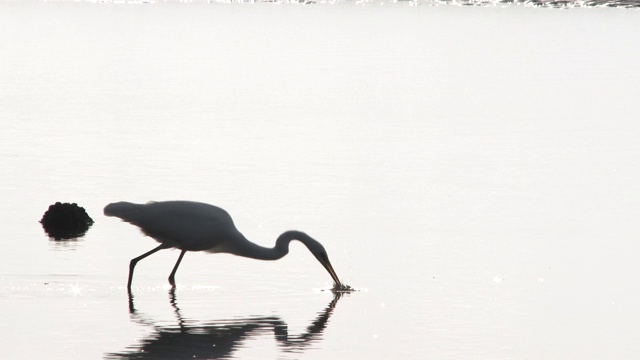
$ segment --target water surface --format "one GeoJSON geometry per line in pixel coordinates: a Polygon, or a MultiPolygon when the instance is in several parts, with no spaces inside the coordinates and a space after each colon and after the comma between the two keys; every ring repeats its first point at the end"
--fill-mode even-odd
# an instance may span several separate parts
{"type": "Polygon", "coordinates": [[[259,4],[144,4],[0,3],[0,193],[0,214],[4,243],[0,264],[0,314],[4,358],[131,358],[157,355],[256,358],[628,358],[639,352],[637,263],[640,205],[639,135],[640,33],[636,11],[625,9],[539,9],[519,6],[497,7],[411,6],[405,3],[359,7],[352,3],[310,6],[259,4]],[[262,262],[225,255],[187,253],[176,277],[179,288],[170,293],[166,280],[179,252],[165,250],[138,263],[132,299],[125,290],[128,261],[157,245],[132,226],[102,215],[102,208],[111,201],[143,201],[185,199],[214,203],[228,210],[245,236],[264,246],[271,246],[279,234],[292,228],[305,231],[323,243],[340,278],[362,291],[336,298],[327,290],[332,280],[302,245],[293,243],[290,254],[278,262],[262,262]],[[48,206],[57,201],[77,202],[96,220],[84,238],[65,242],[49,240],[37,222],[48,206]]]}

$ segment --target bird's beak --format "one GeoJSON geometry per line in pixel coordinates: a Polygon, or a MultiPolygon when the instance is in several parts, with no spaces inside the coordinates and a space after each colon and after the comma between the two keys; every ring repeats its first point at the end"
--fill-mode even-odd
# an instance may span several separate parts
{"type": "Polygon", "coordinates": [[[329,273],[336,284],[341,284],[339,279],[330,262],[327,256],[322,263],[322,264],[329,273]]]}

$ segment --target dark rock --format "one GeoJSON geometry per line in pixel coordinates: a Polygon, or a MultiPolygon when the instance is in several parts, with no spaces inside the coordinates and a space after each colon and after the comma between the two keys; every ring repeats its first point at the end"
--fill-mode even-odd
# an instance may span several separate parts
{"type": "Polygon", "coordinates": [[[62,240],[71,239],[83,236],[94,222],[84,209],[75,203],[63,203],[57,202],[49,207],[44,214],[40,222],[48,235],[56,240],[62,240]]]}

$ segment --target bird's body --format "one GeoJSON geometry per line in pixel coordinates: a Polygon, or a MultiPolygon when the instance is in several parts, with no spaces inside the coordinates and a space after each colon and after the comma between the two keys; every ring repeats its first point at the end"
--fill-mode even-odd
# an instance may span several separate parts
{"type": "Polygon", "coordinates": [[[108,216],[114,216],[139,227],[144,234],[167,246],[189,251],[196,251],[225,252],[215,250],[230,239],[243,238],[235,227],[232,219],[226,211],[218,207],[203,203],[183,201],[167,201],[165,202],[152,202],[145,204],[137,204],[126,202],[113,203],[106,206],[103,213],[108,216]]]}
{"type": "Polygon", "coordinates": [[[187,201],[166,201],[164,202],[152,202],[145,204],[137,204],[126,202],[111,203],[104,208],[104,215],[109,216],[114,216],[139,227],[143,233],[159,242],[160,246],[138,257],[131,260],[128,287],[130,288],[135,265],[140,260],[162,249],[175,248],[182,250],[179,258],[169,278],[170,283],[175,286],[174,275],[186,251],[205,251],[213,253],[228,253],[240,256],[263,260],[278,260],[288,253],[289,242],[293,240],[299,240],[309,249],[331,275],[336,284],[340,284],[338,278],[329,261],[324,247],[318,242],[304,233],[297,231],[288,231],[279,236],[273,249],[260,246],[246,239],[236,228],[230,215],[224,210],[218,207],[204,203],[187,201]]]}

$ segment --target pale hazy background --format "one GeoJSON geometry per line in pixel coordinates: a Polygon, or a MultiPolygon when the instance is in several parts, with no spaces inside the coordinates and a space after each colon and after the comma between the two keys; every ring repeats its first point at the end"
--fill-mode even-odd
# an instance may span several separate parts
{"type": "Polygon", "coordinates": [[[541,359],[632,358],[640,352],[639,218],[640,212],[640,40],[639,11],[628,9],[586,8],[564,10],[513,5],[502,7],[411,6],[408,2],[361,5],[350,2],[331,4],[118,4],[1,2],[0,6],[0,222],[3,232],[0,256],[0,358],[94,358],[134,352],[171,334],[184,334],[184,349],[175,344],[165,348],[191,358],[197,347],[224,343],[191,335],[201,333],[218,334],[230,348],[219,356],[246,358],[368,358],[541,359]],[[156,246],[130,225],[102,216],[103,205],[118,200],[137,201],[193,199],[219,205],[230,212],[241,232],[257,243],[271,247],[279,233],[292,228],[305,231],[325,244],[339,277],[362,291],[346,295],[331,305],[330,278],[302,245],[295,243],[289,256],[277,262],[261,262],[224,255],[187,253],[176,277],[179,287],[173,300],[164,285],[179,252],[165,250],[137,264],[134,293],[137,316],[130,316],[125,286],[129,260],[156,246]],[[97,221],[83,239],[67,242],[50,241],[37,223],[48,206],[57,201],[78,202],[97,221]],[[273,334],[286,323],[290,337],[301,334],[329,312],[325,327],[293,350],[282,345],[273,334]]]}

